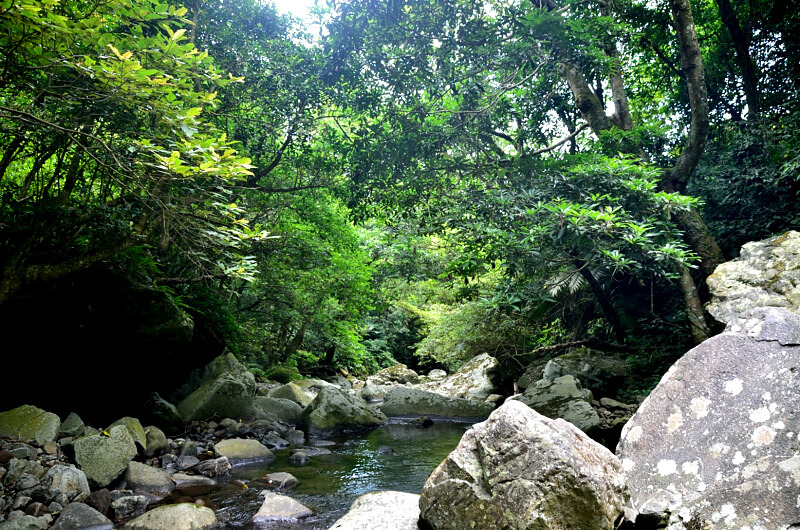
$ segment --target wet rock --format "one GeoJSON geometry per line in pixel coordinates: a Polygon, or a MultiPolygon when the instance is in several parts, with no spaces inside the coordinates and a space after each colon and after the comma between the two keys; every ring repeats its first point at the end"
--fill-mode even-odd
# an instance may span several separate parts
{"type": "Polygon", "coordinates": [[[78,469],[73,465],[55,465],[48,470],[45,476],[47,481],[53,487],[65,494],[73,502],[82,502],[91,494],[87,477],[84,472],[78,469]]]}
{"type": "Polygon", "coordinates": [[[614,397],[624,385],[630,371],[627,362],[620,357],[588,348],[579,348],[567,354],[551,359],[545,366],[542,378],[552,381],[564,375],[571,375],[580,382],[583,387],[591,390],[595,398],[614,397]]]}
{"type": "Polygon", "coordinates": [[[305,433],[300,430],[292,429],[283,436],[290,445],[302,445],[305,441],[305,433]]]}
{"type": "Polygon", "coordinates": [[[331,385],[323,388],[312,402],[303,412],[301,422],[306,432],[312,437],[328,437],[337,434],[371,430],[382,424],[387,418],[382,414],[373,412],[360,400],[336,387],[331,385]]]}
{"type": "Polygon", "coordinates": [[[499,393],[496,378],[497,369],[499,365],[497,359],[485,353],[473,358],[454,373],[440,381],[422,384],[420,388],[448,396],[481,401],[485,400],[489,395],[499,393]]]}
{"type": "Polygon", "coordinates": [[[175,461],[175,467],[180,470],[187,470],[192,468],[198,465],[201,461],[195,456],[185,456],[183,455],[178,457],[175,461]]]}
{"type": "Polygon", "coordinates": [[[144,514],[149,504],[148,498],[143,495],[125,495],[113,501],[110,507],[114,515],[115,520],[119,521],[137,517],[144,514]]]}
{"type": "Polygon", "coordinates": [[[113,530],[113,523],[101,513],[83,502],[75,502],[65,507],[61,512],[55,522],[51,530],[79,530],[83,529],[100,530],[113,530]]]}
{"type": "Polygon", "coordinates": [[[424,390],[419,388],[403,387],[398,386],[392,389],[385,397],[380,409],[385,415],[402,417],[415,416],[430,416],[450,418],[463,418],[482,419],[487,417],[495,407],[493,405],[477,401],[454,397],[445,396],[434,392],[424,390]]]}
{"type": "Polygon", "coordinates": [[[90,483],[99,488],[104,487],[109,484],[124,472],[128,464],[137,454],[136,446],[126,426],[119,425],[107,431],[108,435],[101,433],[76,440],[73,445],[75,453],[75,460],[79,468],[84,472],[90,483]]]}
{"type": "Polygon", "coordinates": [[[496,528],[568,528],[600,530],[612,530],[618,517],[622,515],[628,496],[621,464],[613,454],[570,424],[560,419],[552,420],[517,401],[507,401],[484,422],[475,425],[465,433],[458,446],[433,472],[424,487],[420,501],[421,519],[433,529],[496,528]]]}
{"type": "Polygon", "coordinates": [[[218,482],[206,476],[191,475],[180,473],[175,473],[171,475],[172,479],[177,487],[182,487],[199,485],[206,486],[215,486],[218,482]]]}
{"type": "Polygon", "coordinates": [[[381,455],[394,455],[395,453],[394,449],[388,446],[382,445],[382,446],[377,447],[376,452],[381,455]]]}
{"type": "Polygon", "coordinates": [[[290,454],[289,461],[296,465],[304,465],[309,463],[310,459],[309,455],[306,451],[298,450],[290,454]]]}
{"type": "Polygon", "coordinates": [[[14,409],[0,413],[0,437],[9,438],[22,441],[34,440],[39,444],[56,441],[61,423],[58,416],[34,406],[28,405],[23,405],[14,409]]]}
{"type": "Polygon", "coordinates": [[[599,427],[601,423],[598,413],[593,409],[590,403],[593,397],[591,391],[582,387],[579,381],[569,374],[551,381],[543,379],[529,386],[524,393],[513,396],[507,400],[522,402],[542,414],[550,418],[562,418],[576,426],[585,432],[590,433],[599,427]]]}
{"type": "Polygon", "coordinates": [[[197,472],[209,477],[225,474],[229,472],[232,466],[228,458],[223,456],[218,458],[200,462],[196,467],[197,472]]]}
{"type": "Polygon", "coordinates": [[[271,473],[262,478],[268,488],[282,491],[287,491],[295,487],[299,483],[296,477],[289,473],[281,472],[274,473],[271,473]]]}
{"type": "Polygon", "coordinates": [[[221,441],[214,445],[214,451],[218,457],[226,457],[232,466],[260,463],[269,463],[275,460],[275,457],[270,450],[256,440],[246,439],[230,439],[221,441]]]}
{"type": "Polygon", "coordinates": [[[419,506],[420,495],[409,493],[390,491],[379,491],[365,494],[356,499],[346,514],[332,525],[329,530],[370,530],[381,529],[404,530],[417,530],[420,511],[419,506]]]}
{"type": "Polygon", "coordinates": [[[217,358],[205,368],[202,384],[177,405],[177,409],[184,421],[201,420],[213,417],[243,417],[251,414],[253,409],[253,397],[255,390],[255,380],[253,374],[246,369],[232,354],[228,353],[217,358]]]}
{"type": "Polygon", "coordinates": [[[283,449],[290,445],[289,441],[286,440],[274,433],[269,433],[261,439],[261,443],[271,450],[283,449]]]}
{"type": "Polygon", "coordinates": [[[262,505],[256,514],[253,518],[253,522],[257,524],[271,522],[293,522],[306,517],[313,515],[312,511],[306,507],[290,497],[269,491],[264,491],[260,494],[265,497],[262,505]]]}
{"type": "Polygon", "coordinates": [[[727,323],[734,321],[740,314],[758,307],[780,307],[795,312],[800,311],[800,232],[790,231],[782,235],[761,241],[747,243],[743,246],[739,257],[726,263],[721,264],[707,280],[712,299],[706,306],[707,310],[718,322],[727,323]]]}
{"type": "Polygon", "coordinates": [[[368,386],[373,385],[380,386],[400,384],[415,384],[419,382],[419,376],[415,371],[410,369],[405,364],[399,363],[383,369],[367,378],[366,382],[368,386]]]}
{"type": "Polygon", "coordinates": [[[133,461],[129,463],[124,476],[129,488],[156,494],[169,494],[173,489],[175,485],[172,479],[168,473],[160,469],[152,467],[148,465],[133,461]]]}
{"type": "Polygon", "coordinates": [[[217,527],[217,520],[213,510],[193,503],[182,503],[173,505],[161,506],[149,511],[127,523],[122,528],[126,530],[203,530],[217,527]]]}
{"type": "Polygon", "coordinates": [[[800,430],[800,394],[796,391],[800,384],[800,315],[778,308],[759,308],[729,323],[725,331],[691,350],[674,364],[625,427],[617,451],[628,475],[633,505],[641,513],[661,517],[668,510],[672,515],[670,530],[702,528],[746,528],[783,529],[800,521],[797,492],[800,487],[800,458],[797,454],[797,434],[800,430]]]}
{"type": "Polygon", "coordinates": [[[278,420],[291,425],[296,425],[302,412],[302,407],[294,401],[287,399],[259,396],[254,399],[254,406],[259,409],[274,416],[278,420]]]}
{"type": "Polygon", "coordinates": [[[71,412],[60,426],[58,438],[63,438],[67,437],[74,438],[82,436],[84,432],[85,425],[82,419],[75,413],[71,412]]]}

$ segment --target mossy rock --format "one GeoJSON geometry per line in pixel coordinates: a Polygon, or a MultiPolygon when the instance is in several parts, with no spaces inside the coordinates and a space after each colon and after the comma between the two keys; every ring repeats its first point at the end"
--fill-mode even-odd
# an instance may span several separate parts
{"type": "Polygon", "coordinates": [[[31,405],[23,405],[14,409],[0,413],[0,436],[21,441],[35,440],[40,444],[56,441],[61,424],[60,419],[57,415],[31,405]]]}

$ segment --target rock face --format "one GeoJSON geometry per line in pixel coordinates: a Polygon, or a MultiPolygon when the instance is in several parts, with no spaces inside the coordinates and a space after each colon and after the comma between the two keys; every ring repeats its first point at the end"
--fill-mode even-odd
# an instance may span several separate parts
{"type": "Polygon", "coordinates": [[[103,434],[97,434],[76,440],[73,446],[75,451],[75,460],[79,467],[85,474],[91,484],[98,488],[105,487],[125,471],[130,461],[136,456],[137,452],[133,439],[125,426],[119,425],[110,429],[107,436],[103,434]]]}
{"type": "Polygon", "coordinates": [[[591,391],[582,388],[580,382],[570,375],[565,375],[552,380],[542,379],[527,387],[526,391],[508,399],[519,401],[529,406],[541,414],[551,418],[563,418],[585,432],[589,433],[599,427],[601,422],[598,414],[592,407],[590,403],[593,398],[591,391]]]}
{"type": "Polygon", "coordinates": [[[449,396],[481,401],[498,392],[494,374],[498,366],[498,361],[488,354],[484,353],[472,359],[454,373],[440,381],[420,385],[421,388],[449,396]]]}
{"type": "Polygon", "coordinates": [[[550,360],[545,366],[542,377],[543,379],[552,380],[565,375],[571,375],[580,382],[583,387],[591,390],[596,399],[604,397],[615,397],[624,384],[629,372],[628,364],[624,359],[589,348],[579,348],[574,351],[550,360]]]}
{"type": "Polygon", "coordinates": [[[435,530],[474,528],[507,528],[553,530],[581,529],[610,530],[623,511],[628,495],[621,464],[614,455],[565,421],[548,419],[521,403],[511,400],[496,410],[485,422],[474,425],[462,438],[458,446],[434,471],[424,486],[420,501],[421,519],[435,530]]]}
{"type": "Polygon", "coordinates": [[[12,438],[22,441],[35,440],[40,444],[54,441],[58,435],[61,424],[59,417],[54,414],[30,405],[23,405],[14,409],[0,413],[0,437],[12,438]]]}
{"type": "Polygon", "coordinates": [[[346,514],[332,525],[328,530],[370,530],[381,529],[404,530],[418,530],[419,506],[420,495],[410,493],[390,491],[380,491],[365,494],[356,499],[346,514]]]}
{"type": "Polygon", "coordinates": [[[797,493],[800,483],[800,455],[797,448],[800,425],[800,316],[783,309],[761,307],[729,323],[725,332],[706,341],[683,356],[668,372],[625,427],[617,451],[628,474],[633,508],[644,514],[661,514],[667,510],[673,514],[670,529],[723,528],[783,529],[800,521],[797,493]]]}
{"type": "Polygon", "coordinates": [[[742,247],[740,257],[717,267],[713,274],[707,279],[712,298],[706,308],[716,320],[726,324],[732,321],[740,314],[755,307],[781,307],[796,312],[800,309],[800,232],[790,231],[783,235],[762,241],[747,243],[742,247]]]}
{"type": "Polygon", "coordinates": [[[445,396],[422,389],[397,386],[393,388],[385,395],[381,410],[386,416],[412,417],[417,416],[433,416],[443,418],[459,418],[482,419],[488,417],[494,408],[492,404],[460,398],[445,396]]]}
{"type": "Polygon", "coordinates": [[[177,409],[181,416],[186,421],[199,420],[214,417],[228,417],[237,418],[251,414],[253,409],[253,398],[255,391],[255,378],[232,354],[228,353],[216,359],[206,367],[200,386],[178,404],[177,409]]]}
{"type": "Polygon", "coordinates": [[[344,393],[339,387],[328,386],[323,388],[309,406],[304,409],[301,420],[307,434],[311,437],[325,437],[340,433],[370,430],[376,428],[388,419],[382,414],[373,412],[360,400],[351,395],[344,393]]]}

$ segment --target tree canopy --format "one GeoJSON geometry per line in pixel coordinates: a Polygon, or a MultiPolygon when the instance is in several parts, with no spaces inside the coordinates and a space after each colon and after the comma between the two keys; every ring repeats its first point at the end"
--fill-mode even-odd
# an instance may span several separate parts
{"type": "Polygon", "coordinates": [[[800,70],[795,61],[800,21],[787,1],[591,0],[332,0],[316,9],[325,30],[313,38],[300,21],[255,0],[187,2],[147,0],[4,0],[0,8],[0,304],[34,287],[92,267],[114,268],[166,292],[190,312],[225,335],[228,345],[256,369],[371,371],[392,362],[451,367],[483,351],[493,352],[512,368],[530,361],[543,347],[592,339],[616,348],[664,349],[665,335],[677,351],[716,332],[703,310],[705,278],[746,241],[798,227],[798,147],[800,70]]]}

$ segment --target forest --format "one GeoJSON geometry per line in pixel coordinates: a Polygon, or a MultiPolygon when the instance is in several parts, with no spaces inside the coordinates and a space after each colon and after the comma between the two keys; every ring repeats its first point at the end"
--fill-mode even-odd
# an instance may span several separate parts
{"type": "Polygon", "coordinates": [[[708,297],[705,280],[718,265],[736,256],[742,244],[800,226],[800,15],[788,0],[336,0],[317,3],[313,26],[255,0],[1,0],[0,16],[0,307],[36,288],[84,271],[110,270],[165,293],[178,307],[207,327],[257,375],[276,381],[339,372],[364,375],[399,362],[416,369],[455,368],[484,351],[497,357],[509,379],[531,363],[586,344],[624,354],[638,376],[633,391],[646,392],[684,351],[721,330],[702,308],[708,297]]]}

